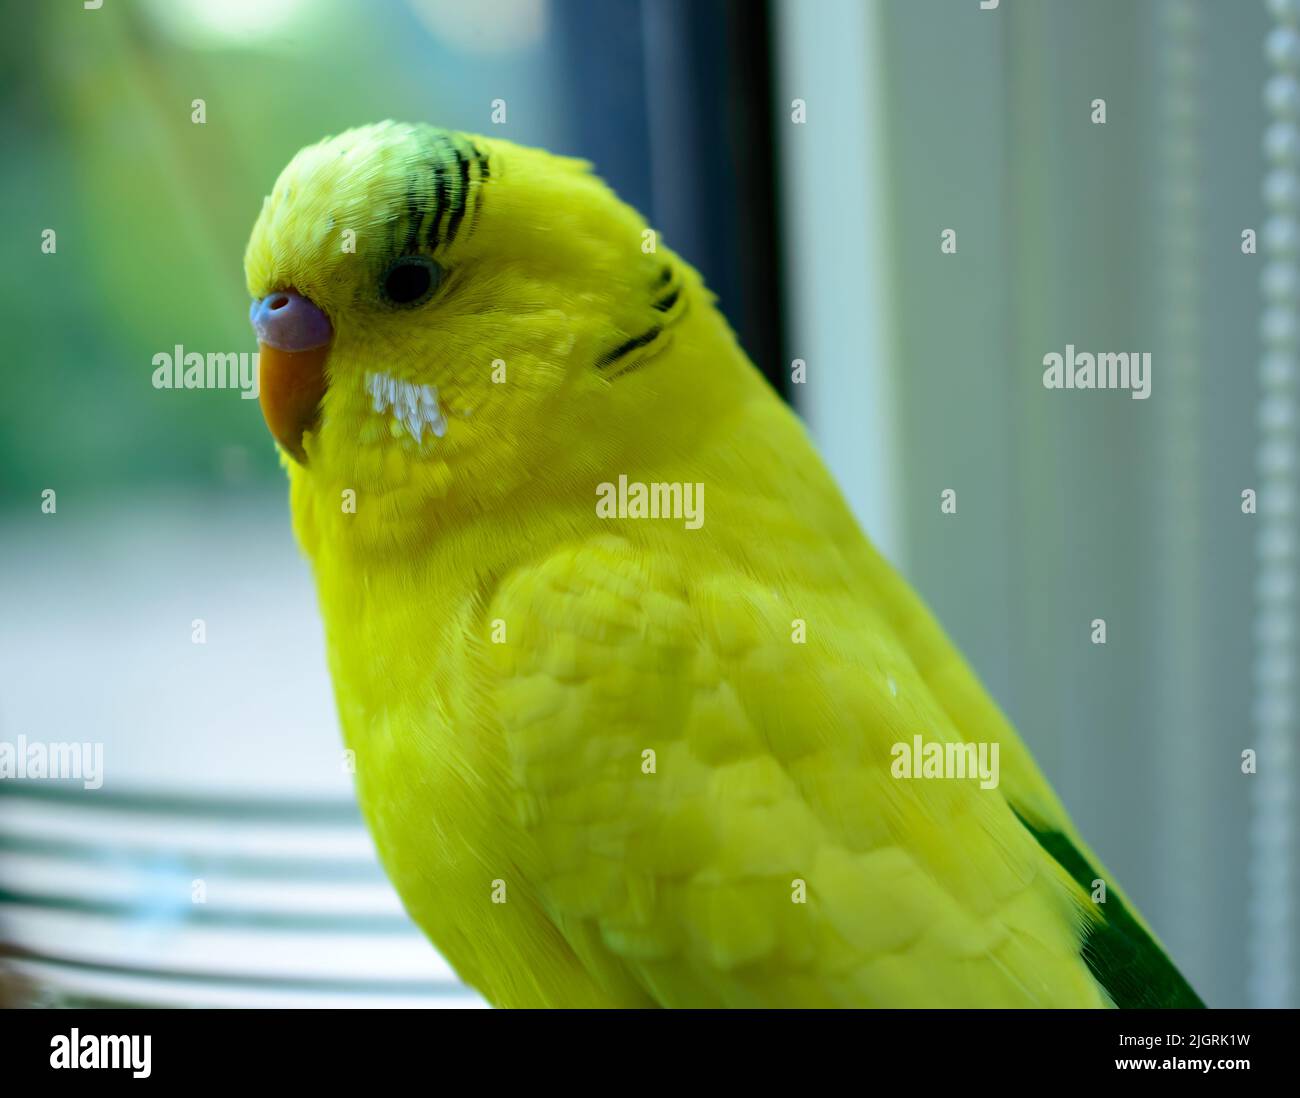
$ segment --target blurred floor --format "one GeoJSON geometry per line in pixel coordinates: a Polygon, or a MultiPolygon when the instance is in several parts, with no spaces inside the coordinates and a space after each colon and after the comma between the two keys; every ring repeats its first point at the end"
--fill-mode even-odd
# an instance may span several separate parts
{"type": "Polygon", "coordinates": [[[251,503],[241,496],[78,511],[65,501],[56,514],[9,521],[1,530],[0,607],[0,741],[103,742],[105,780],[101,789],[32,779],[0,783],[0,925],[10,991],[20,1002],[234,1006],[481,1006],[410,923],[380,869],[355,807],[333,708],[309,574],[292,541],[280,494],[251,503]],[[201,618],[207,642],[191,640],[201,618]]]}

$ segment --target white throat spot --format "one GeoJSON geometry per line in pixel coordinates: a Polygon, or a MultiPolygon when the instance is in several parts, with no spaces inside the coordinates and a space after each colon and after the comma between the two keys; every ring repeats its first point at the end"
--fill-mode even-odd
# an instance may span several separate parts
{"type": "Polygon", "coordinates": [[[434,437],[443,438],[448,427],[440,406],[436,387],[428,384],[416,385],[381,372],[373,372],[366,375],[365,384],[370,397],[373,411],[381,415],[386,414],[394,421],[403,426],[417,443],[421,443],[426,427],[434,437]]]}

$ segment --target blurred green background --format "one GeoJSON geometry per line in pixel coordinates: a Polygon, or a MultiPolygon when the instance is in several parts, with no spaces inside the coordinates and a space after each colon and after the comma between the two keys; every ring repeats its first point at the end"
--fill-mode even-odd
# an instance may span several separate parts
{"type": "Polygon", "coordinates": [[[151,356],[178,343],[200,350],[253,350],[242,273],[242,251],[261,199],[293,151],[334,131],[380,118],[438,119],[451,127],[486,125],[480,58],[494,59],[495,92],[512,104],[518,125],[563,146],[569,139],[553,89],[559,60],[546,45],[545,5],[516,3],[519,19],[495,21],[479,37],[451,4],[172,0],[111,2],[98,11],[83,11],[80,3],[31,5],[7,2],[3,54],[5,166],[0,181],[9,231],[0,272],[7,315],[17,320],[22,334],[9,355],[24,396],[0,410],[0,465],[10,488],[59,483],[70,498],[167,485],[219,491],[246,480],[273,485],[280,473],[255,403],[228,391],[175,394],[150,388],[151,356]],[[58,231],[58,256],[43,256],[31,243],[45,227],[58,231]],[[190,103],[200,97],[207,105],[207,124],[192,124],[190,103]],[[54,409],[58,425],[21,409],[54,409]]]}

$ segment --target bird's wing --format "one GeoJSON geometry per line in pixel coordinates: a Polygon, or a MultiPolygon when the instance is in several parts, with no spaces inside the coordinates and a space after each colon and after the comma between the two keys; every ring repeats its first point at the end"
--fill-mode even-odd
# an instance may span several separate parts
{"type": "Polygon", "coordinates": [[[967,741],[998,741],[1001,746],[1001,791],[1016,818],[1043,849],[1089,897],[1103,898],[1081,930],[1083,956],[1094,977],[1117,1007],[1132,1008],[1203,1008],[1204,1004],[1167,956],[1157,938],[1077,832],[1061,804],[1012,727],[915,592],[868,546],[873,561],[868,570],[875,579],[874,595],[889,621],[896,625],[907,655],[935,700],[967,741]]]}
{"type": "Polygon", "coordinates": [[[971,780],[902,779],[891,776],[894,743],[962,738],[892,628],[870,607],[827,608],[809,637],[798,643],[791,598],[738,573],[697,570],[611,535],[566,548],[504,581],[489,612],[508,623],[511,643],[489,646],[499,721],[508,741],[519,816],[535,842],[536,863],[524,867],[550,916],[591,971],[629,973],[658,1003],[671,1006],[996,1005],[1105,1005],[1109,1000],[1082,957],[1082,938],[1100,918],[1071,874],[1021,822],[1002,793],[971,780]]]}

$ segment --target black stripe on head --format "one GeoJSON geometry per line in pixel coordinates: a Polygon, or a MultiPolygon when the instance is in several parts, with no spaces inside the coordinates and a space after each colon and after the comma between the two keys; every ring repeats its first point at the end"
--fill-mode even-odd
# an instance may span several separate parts
{"type": "Polygon", "coordinates": [[[480,170],[480,182],[485,181],[490,178],[489,158],[476,145],[470,144],[473,153],[480,170]]]}
{"type": "Polygon", "coordinates": [[[467,209],[469,199],[470,165],[468,160],[459,148],[453,143],[452,148],[459,170],[459,191],[448,219],[445,243],[453,243],[467,209]]]}
{"type": "Polygon", "coordinates": [[[446,139],[442,134],[437,137],[437,146],[432,151],[428,166],[432,174],[434,201],[426,238],[426,245],[430,251],[435,251],[442,242],[439,232],[439,228],[443,213],[450,199],[445,160],[442,149],[446,139]]]}
{"type": "Polygon", "coordinates": [[[416,250],[418,245],[419,231],[424,211],[423,204],[419,196],[415,178],[408,178],[406,192],[406,212],[407,226],[405,239],[402,249],[403,253],[410,253],[416,250]]]}
{"type": "Polygon", "coordinates": [[[598,358],[595,363],[596,368],[602,370],[627,354],[652,342],[659,335],[662,330],[660,326],[656,325],[639,335],[632,338],[598,358]]]}
{"type": "Polygon", "coordinates": [[[474,205],[469,228],[469,235],[473,234],[476,229],[484,197],[484,185],[490,177],[488,156],[475,145],[470,142],[469,147],[473,155],[473,163],[478,171],[478,185],[475,191],[474,200],[474,205]]]}
{"type": "Polygon", "coordinates": [[[653,308],[658,311],[665,312],[672,308],[679,298],[680,293],[680,289],[673,289],[667,296],[653,304],[653,308]]]}

